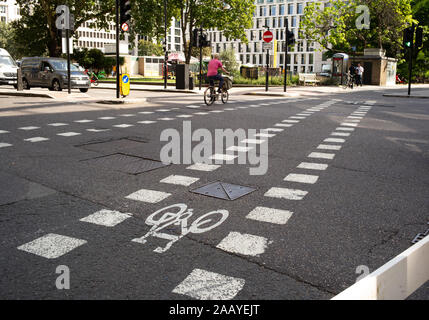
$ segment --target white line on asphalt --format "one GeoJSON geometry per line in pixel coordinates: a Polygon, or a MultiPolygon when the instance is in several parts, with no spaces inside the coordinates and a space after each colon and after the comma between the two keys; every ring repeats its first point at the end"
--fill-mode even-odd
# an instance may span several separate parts
{"type": "Polygon", "coordinates": [[[336,128],[336,130],[341,131],[355,131],[355,129],[353,128],[349,128],[340,127],[336,128]]]}
{"type": "Polygon", "coordinates": [[[263,237],[247,234],[242,234],[238,232],[230,232],[216,247],[217,248],[229,252],[243,255],[252,256],[257,256],[264,253],[269,243],[267,239],[263,237]]]}
{"type": "Polygon", "coordinates": [[[233,160],[238,157],[238,156],[226,154],[214,154],[208,159],[223,161],[229,161],[233,160]]]}
{"type": "Polygon", "coordinates": [[[200,108],[200,106],[194,105],[189,105],[185,107],[188,108],[195,109],[200,108]]]}
{"type": "Polygon", "coordinates": [[[132,117],[137,115],[134,114],[122,114],[118,116],[125,117],[132,117]]]}
{"type": "Polygon", "coordinates": [[[268,140],[258,139],[245,139],[240,142],[240,143],[245,144],[261,144],[267,141],[268,140]]]}
{"type": "Polygon", "coordinates": [[[339,125],[344,126],[356,127],[359,125],[355,123],[342,123],[339,125]]]}
{"type": "Polygon", "coordinates": [[[103,132],[110,131],[110,129],[85,129],[89,132],[94,132],[98,133],[99,132],[103,132]]]}
{"type": "Polygon", "coordinates": [[[207,115],[210,113],[206,112],[197,112],[193,114],[197,115],[207,115]]]}
{"type": "Polygon", "coordinates": [[[236,146],[232,146],[226,149],[228,151],[245,152],[249,152],[248,151],[253,149],[253,147],[236,146]]]}
{"type": "Polygon", "coordinates": [[[106,120],[112,120],[117,118],[115,117],[100,117],[97,119],[106,120]]]}
{"type": "Polygon", "coordinates": [[[323,159],[327,159],[332,160],[335,156],[335,154],[325,153],[312,152],[308,157],[310,158],[323,159]]]}
{"type": "Polygon", "coordinates": [[[334,132],[330,134],[333,136],[338,136],[347,137],[351,135],[350,133],[342,132],[334,132]]]}
{"type": "Polygon", "coordinates": [[[270,197],[283,199],[292,200],[302,200],[308,193],[307,191],[299,190],[295,189],[281,188],[274,187],[270,189],[263,196],[270,197]]]}
{"type": "Polygon", "coordinates": [[[135,125],[127,124],[121,124],[119,125],[114,125],[114,127],[123,128],[133,127],[135,125]]]}
{"type": "Polygon", "coordinates": [[[328,165],[327,164],[311,163],[306,162],[302,162],[297,168],[304,169],[314,170],[318,170],[322,171],[327,169],[328,167],[328,165]]]}
{"type": "Polygon", "coordinates": [[[127,213],[121,213],[121,212],[104,209],[101,210],[96,212],[88,216],[81,219],[80,220],[80,221],[94,224],[109,227],[113,227],[121,223],[132,216],[131,214],[127,213]]]}
{"type": "Polygon", "coordinates": [[[323,141],[325,142],[340,143],[344,143],[346,140],[345,139],[337,138],[328,138],[323,141]]]}
{"type": "Polygon", "coordinates": [[[148,120],[144,121],[140,121],[136,123],[143,124],[152,124],[158,122],[156,121],[151,121],[148,120]]]}
{"type": "Polygon", "coordinates": [[[54,259],[59,257],[69,252],[82,245],[87,243],[87,241],[66,236],[55,234],[46,234],[46,235],[36,239],[30,242],[18,247],[17,249],[43,257],[49,259],[54,259]]]}
{"type": "Polygon", "coordinates": [[[282,225],[286,224],[293,214],[291,211],[275,209],[266,207],[257,207],[251,211],[246,217],[248,219],[264,222],[282,225]]]}
{"type": "Polygon", "coordinates": [[[282,123],[279,123],[275,124],[275,126],[280,127],[293,127],[293,124],[286,124],[282,123]]]}
{"type": "Polygon", "coordinates": [[[343,121],[351,123],[360,123],[361,121],[362,120],[350,119],[346,119],[343,121]]]}
{"type": "Polygon", "coordinates": [[[156,120],[163,121],[169,121],[174,120],[174,118],[170,118],[166,117],[168,118],[159,118],[156,120]]]}
{"type": "Polygon", "coordinates": [[[155,112],[149,111],[144,111],[142,112],[137,112],[140,114],[145,114],[143,115],[152,114],[155,112]]]}
{"type": "Polygon", "coordinates": [[[269,128],[265,129],[266,131],[271,132],[283,132],[284,130],[285,129],[275,128],[269,128]]]}
{"type": "Polygon", "coordinates": [[[204,300],[232,300],[244,286],[245,282],[245,279],[231,277],[199,269],[194,269],[178,286],[174,288],[172,292],[175,293],[188,296],[195,299],[204,300]]]}
{"type": "Polygon", "coordinates": [[[177,118],[189,118],[193,117],[193,115],[178,115],[177,118]]]}
{"type": "Polygon", "coordinates": [[[287,119],[282,121],[284,123],[294,123],[295,124],[301,122],[298,120],[291,120],[287,119]]]}
{"type": "Polygon", "coordinates": [[[24,139],[24,141],[26,141],[34,143],[46,141],[50,140],[49,138],[39,137],[34,137],[32,138],[24,139]]]}
{"type": "Polygon", "coordinates": [[[237,109],[233,108],[226,108],[222,110],[229,111],[234,111],[237,109]]]}
{"type": "Polygon", "coordinates": [[[9,132],[9,131],[4,130],[0,130],[0,134],[10,133],[9,132]]]}
{"type": "Polygon", "coordinates": [[[199,180],[199,178],[190,177],[186,176],[176,175],[172,175],[168,177],[161,180],[160,182],[163,183],[172,184],[176,185],[189,186],[199,180]]]}
{"type": "Polygon", "coordinates": [[[30,126],[26,127],[17,128],[20,130],[30,131],[38,129],[40,129],[40,127],[30,126]]]}
{"type": "Polygon", "coordinates": [[[365,117],[360,116],[349,116],[346,118],[353,119],[359,119],[361,120],[365,117]]]}
{"type": "Polygon", "coordinates": [[[295,182],[299,183],[312,184],[316,183],[318,179],[318,176],[314,175],[298,174],[290,173],[292,174],[290,174],[284,178],[284,181],[295,182]]]}
{"type": "Polygon", "coordinates": [[[64,123],[50,123],[52,124],[48,124],[48,126],[58,127],[62,126],[66,126],[70,124],[64,123]]]}
{"type": "Polygon", "coordinates": [[[208,112],[212,113],[222,113],[225,111],[221,110],[215,110],[211,111],[208,112]]]}
{"type": "Polygon", "coordinates": [[[209,172],[213,171],[221,167],[220,165],[216,165],[200,163],[196,163],[186,168],[186,169],[193,170],[209,172]]]}
{"type": "Polygon", "coordinates": [[[85,120],[78,120],[73,122],[80,123],[89,123],[95,121],[93,120],[83,119],[85,120]]]}
{"type": "Polygon", "coordinates": [[[14,145],[7,143],[0,143],[0,148],[10,147],[14,145]]]}
{"type": "Polygon", "coordinates": [[[149,203],[157,203],[172,195],[169,193],[145,189],[141,189],[141,190],[135,192],[131,194],[126,197],[128,199],[144,202],[149,203]]]}
{"type": "Polygon", "coordinates": [[[155,111],[162,112],[167,112],[171,110],[168,109],[159,109],[155,111]]]}
{"type": "Polygon", "coordinates": [[[320,144],[317,148],[317,149],[326,150],[331,150],[336,151],[341,150],[342,146],[336,145],[328,145],[320,144]]]}
{"type": "Polygon", "coordinates": [[[293,119],[299,119],[302,120],[307,118],[303,116],[302,116],[292,116],[288,118],[293,119]]]}
{"type": "Polygon", "coordinates": [[[81,135],[81,133],[71,132],[64,132],[66,133],[61,133],[57,134],[58,136],[69,137],[80,135],[81,135]]]}
{"type": "Polygon", "coordinates": [[[260,133],[258,133],[253,136],[255,137],[260,137],[267,138],[271,138],[276,136],[276,134],[260,133]]]}

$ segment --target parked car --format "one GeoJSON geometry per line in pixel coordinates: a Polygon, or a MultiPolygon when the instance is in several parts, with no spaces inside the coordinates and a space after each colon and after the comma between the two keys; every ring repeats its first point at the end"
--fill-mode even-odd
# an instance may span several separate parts
{"type": "MultiPolygon", "coordinates": [[[[21,64],[23,88],[28,90],[32,87],[45,87],[52,91],[60,91],[68,87],[67,70],[67,60],[60,58],[38,57],[33,57],[29,58],[23,58],[21,64]]],[[[70,68],[71,74],[71,89],[78,89],[82,92],[87,92],[91,85],[89,77],[75,66],[72,63],[70,68]]]]}
{"type": "Polygon", "coordinates": [[[0,84],[3,85],[12,85],[16,87],[17,85],[17,73],[18,67],[15,61],[14,60],[6,50],[0,48],[0,84]]]}

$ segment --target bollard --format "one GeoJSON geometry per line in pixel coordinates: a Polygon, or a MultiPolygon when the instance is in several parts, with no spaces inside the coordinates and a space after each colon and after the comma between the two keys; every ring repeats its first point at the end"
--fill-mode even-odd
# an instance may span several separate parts
{"type": "Polygon", "coordinates": [[[23,91],[22,75],[22,71],[20,67],[17,71],[17,91],[23,91]]]}

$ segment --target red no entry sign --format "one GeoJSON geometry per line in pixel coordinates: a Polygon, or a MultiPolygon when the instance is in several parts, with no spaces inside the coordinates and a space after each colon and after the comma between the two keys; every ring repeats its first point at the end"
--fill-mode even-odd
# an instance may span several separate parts
{"type": "Polygon", "coordinates": [[[270,31],[265,31],[263,35],[263,40],[268,43],[272,41],[273,39],[273,33],[270,31]]]}
{"type": "Polygon", "coordinates": [[[129,29],[129,25],[127,23],[123,23],[121,27],[121,29],[125,32],[127,32],[129,29]]]}

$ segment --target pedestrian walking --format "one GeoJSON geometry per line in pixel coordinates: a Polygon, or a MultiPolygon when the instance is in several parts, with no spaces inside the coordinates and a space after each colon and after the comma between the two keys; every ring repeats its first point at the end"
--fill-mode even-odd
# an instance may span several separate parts
{"type": "Polygon", "coordinates": [[[360,86],[358,85],[362,86],[363,84],[363,77],[364,69],[359,62],[358,65],[356,69],[357,73],[357,85],[360,86]]]}

